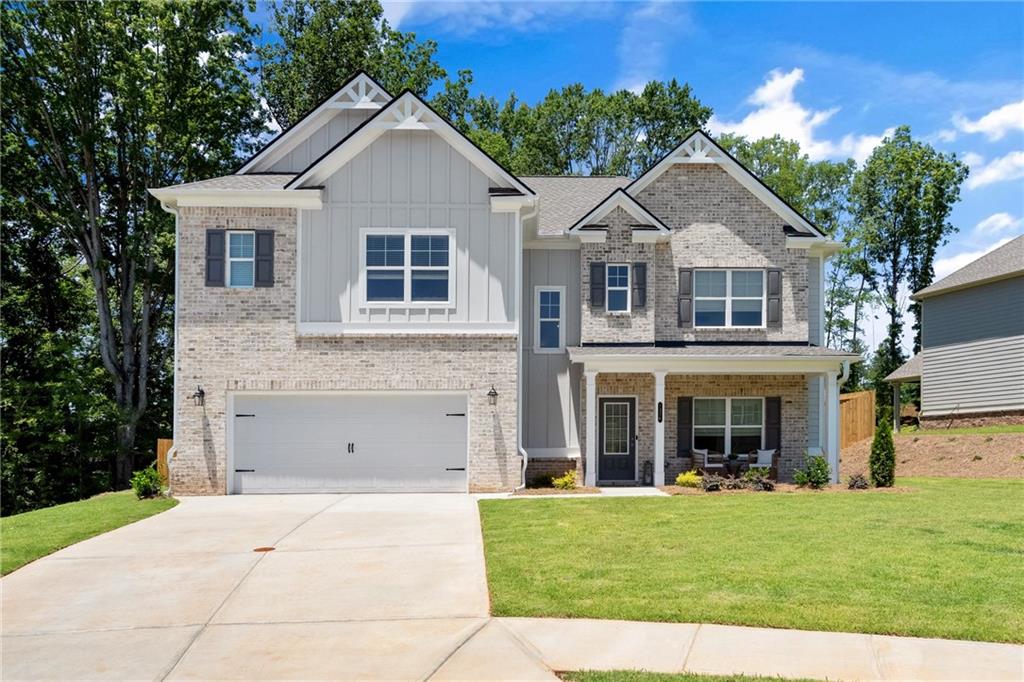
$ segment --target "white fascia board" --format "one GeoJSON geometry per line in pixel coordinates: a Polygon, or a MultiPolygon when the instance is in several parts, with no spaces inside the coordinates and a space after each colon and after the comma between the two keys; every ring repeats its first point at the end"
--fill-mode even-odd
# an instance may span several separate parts
{"type": "Polygon", "coordinates": [[[788,357],[768,356],[718,356],[702,358],[692,357],[676,357],[668,355],[609,354],[570,357],[570,361],[584,366],[585,370],[603,372],[649,373],[656,371],[664,371],[669,373],[688,374],[740,375],[747,374],[805,374],[840,371],[844,360],[855,362],[860,358],[827,356],[788,357]]]}
{"type": "Polygon", "coordinates": [[[172,188],[149,190],[152,195],[162,202],[170,206],[185,207],[259,207],[309,209],[321,209],[323,205],[321,189],[306,189],[299,192],[280,190],[222,190],[186,191],[174,192],[172,188]]]}
{"type": "Polygon", "coordinates": [[[632,241],[635,243],[654,243],[663,241],[667,241],[670,239],[670,235],[659,231],[636,229],[632,230],[632,241]]]}
{"type": "Polygon", "coordinates": [[[496,195],[490,197],[490,203],[491,211],[497,213],[514,213],[524,208],[534,205],[536,201],[534,197],[520,196],[508,196],[496,195]]]}
{"type": "Polygon", "coordinates": [[[607,230],[603,229],[592,229],[590,230],[581,230],[574,232],[570,231],[568,234],[572,237],[578,238],[581,243],[605,243],[607,236],[607,230]]]}
{"type": "Polygon", "coordinates": [[[296,327],[296,335],[302,337],[378,336],[390,336],[394,337],[431,335],[438,336],[517,336],[516,322],[500,323],[352,323],[328,322],[297,322],[296,327]]]}
{"type": "Polygon", "coordinates": [[[846,245],[840,242],[814,236],[786,236],[786,249],[808,249],[811,255],[827,257],[836,253],[843,249],[846,245]]]}
{"type": "Polygon", "coordinates": [[[580,250],[580,245],[579,240],[569,238],[565,235],[543,235],[524,242],[523,246],[524,250],[580,250]]]}

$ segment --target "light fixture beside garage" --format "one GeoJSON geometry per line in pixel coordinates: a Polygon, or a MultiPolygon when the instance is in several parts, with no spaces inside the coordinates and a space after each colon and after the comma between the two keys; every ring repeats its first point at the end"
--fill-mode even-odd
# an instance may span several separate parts
{"type": "Polygon", "coordinates": [[[495,406],[497,404],[498,394],[493,384],[487,394],[488,399],[491,406],[495,406]]]}
{"type": "Polygon", "coordinates": [[[205,406],[205,392],[203,388],[199,385],[194,393],[189,397],[194,400],[194,405],[200,407],[205,406]]]}

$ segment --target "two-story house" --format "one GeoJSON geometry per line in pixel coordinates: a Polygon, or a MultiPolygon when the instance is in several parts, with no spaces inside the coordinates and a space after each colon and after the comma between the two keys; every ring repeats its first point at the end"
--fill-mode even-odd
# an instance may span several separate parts
{"type": "Polygon", "coordinates": [[[825,452],[838,471],[838,391],[853,356],[822,347],[824,261],[838,247],[700,131],[640,177],[516,177],[484,153],[412,92],[392,96],[366,74],[358,74],[330,98],[271,141],[232,175],[150,191],[177,220],[174,427],[171,486],[176,493],[444,490],[511,490],[533,477],[577,468],[588,483],[659,484],[711,457],[766,450],[784,480],[811,450],[825,452]]]}

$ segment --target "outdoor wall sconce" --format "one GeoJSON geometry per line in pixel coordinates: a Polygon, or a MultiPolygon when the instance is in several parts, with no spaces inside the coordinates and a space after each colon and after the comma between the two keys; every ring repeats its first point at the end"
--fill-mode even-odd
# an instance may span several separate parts
{"type": "Polygon", "coordinates": [[[197,386],[196,391],[189,397],[194,400],[194,405],[199,407],[204,406],[205,402],[205,391],[201,386],[197,386]]]}
{"type": "Polygon", "coordinates": [[[488,392],[487,395],[490,406],[495,406],[497,403],[498,395],[499,395],[494,386],[492,386],[488,392]]]}
{"type": "Polygon", "coordinates": [[[657,405],[657,419],[658,423],[663,423],[663,402],[659,401],[657,405]]]}

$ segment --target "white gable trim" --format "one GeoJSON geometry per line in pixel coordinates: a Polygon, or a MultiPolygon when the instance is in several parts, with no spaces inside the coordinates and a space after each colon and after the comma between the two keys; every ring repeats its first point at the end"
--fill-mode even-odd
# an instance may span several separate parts
{"type": "Polygon", "coordinates": [[[618,188],[579,220],[567,231],[568,235],[579,238],[582,242],[605,242],[606,230],[590,226],[594,225],[606,217],[617,208],[621,208],[639,223],[655,229],[632,229],[633,242],[645,243],[667,238],[672,231],[659,219],[622,188],[618,188]]]}
{"type": "Polygon", "coordinates": [[[384,132],[390,130],[416,130],[436,133],[499,186],[518,189],[525,197],[534,198],[535,194],[532,190],[476,146],[412,92],[407,91],[392,101],[308,167],[285,186],[290,190],[323,184],[334,173],[367,147],[384,132]]]}
{"type": "Polygon", "coordinates": [[[148,191],[163,204],[172,207],[259,207],[263,208],[274,207],[318,210],[322,208],[322,189],[306,189],[299,192],[291,192],[279,189],[271,190],[181,190],[173,187],[149,189],[148,191]]]}
{"type": "Polygon", "coordinates": [[[268,170],[274,163],[282,158],[330,120],[340,111],[348,109],[378,110],[384,107],[392,98],[383,87],[363,72],[359,72],[332,95],[289,128],[276,137],[249,160],[235,173],[242,174],[268,170]]]}
{"type": "Polygon", "coordinates": [[[666,171],[670,167],[679,163],[697,163],[718,165],[750,192],[789,224],[818,238],[826,238],[816,227],[778,196],[750,171],[730,155],[709,136],[702,131],[695,131],[676,148],[627,187],[631,194],[638,194],[666,171]]]}

